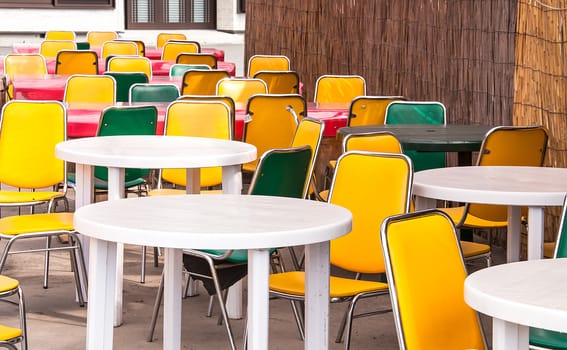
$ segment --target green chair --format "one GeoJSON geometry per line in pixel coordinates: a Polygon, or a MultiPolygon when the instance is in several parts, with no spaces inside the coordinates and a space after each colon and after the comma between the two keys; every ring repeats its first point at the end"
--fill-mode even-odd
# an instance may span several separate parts
{"type": "Polygon", "coordinates": [[[170,68],[169,77],[183,76],[186,71],[191,70],[211,70],[211,67],[207,65],[203,64],[184,64],[176,63],[171,66],[170,68]]]}
{"type": "Polygon", "coordinates": [[[116,84],[116,102],[128,102],[129,100],[130,87],[134,84],[139,83],[148,83],[148,77],[145,73],[137,72],[111,72],[107,71],[102,74],[107,75],[114,77],[116,84]]]}
{"type": "MultiPolygon", "coordinates": [[[[567,350],[567,333],[563,333],[531,327],[529,331],[529,338],[530,348],[543,349],[567,350]]],[[[561,220],[554,253],[554,258],[567,258],[567,197],[566,199],[563,208],[561,220]]]]}
{"type": "MultiPolygon", "coordinates": [[[[308,145],[294,148],[274,149],[265,152],[260,158],[257,169],[252,179],[248,195],[264,195],[303,198],[304,191],[309,179],[309,173],[312,151],[308,145]]],[[[185,268],[191,277],[202,281],[205,288],[211,296],[216,295],[220,306],[223,321],[228,333],[231,349],[235,350],[236,346],[226,310],[223,292],[232,285],[247,275],[247,250],[198,250],[186,249],[183,258],[185,268]]],[[[148,341],[152,340],[163,292],[163,274],[153,312],[148,341]]]]}
{"type": "MultiPolygon", "coordinates": [[[[385,124],[431,124],[446,125],[446,110],[444,105],[440,102],[404,101],[396,101],[389,104],[386,109],[385,118],[385,124]]],[[[419,152],[411,150],[404,150],[404,153],[409,156],[413,162],[415,171],[437,168],[441,168],[446,166],[446,157],[444,152],[419,152]]]]}
{"type": "Polygon", "coordinates": [[[129,102],[171,102],[175,100],[180,97],[180,92],[177,86],[173,84],[159,84],[139,83],[135,83],[130,87],[129,96],[129,102]]]}

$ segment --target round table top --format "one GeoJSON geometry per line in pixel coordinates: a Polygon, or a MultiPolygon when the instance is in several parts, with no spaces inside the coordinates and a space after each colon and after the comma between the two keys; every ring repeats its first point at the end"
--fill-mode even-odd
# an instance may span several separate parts
{"type": "Polygon", "coordinates": [[[496,318],[525,326],[529,326],[563,332],[567,332],[567,259],[547,259],[543,260],[531,260],[494,266],[474,272],[465,281],[464,299],[473,309],[496,318]]]}
{"type": "Polygon", "coordinates": [[[421,197],[463,202],[505,205],[546,206],[562,206],[567,192],[567,168],[533,167],[507,166],[464,166],[442,168],[420,171],[414,174],[413,194],[421,197]]]}
{"type": "Polygon", "coordinates": [[[224,195],[185,195],[133,198],[101,202],[79,208],[75,213],[74,219],[76,230],[84,235],[104,240],[131,244],[179,248],[210,249],[240,249],[269,248],[309,244],[330,240],[350,232],[352,221],[352,214],[347,209],[323,202],[283,197],[222,194],[224,195]]]}
{"type": "Polygon", "coordinates": [[[56,156],[67,161],[98,166],[129,168],[197,168],[243,164],[256,159],[256,147],[250,144],[234,141],[210,138],[185,137],[181,136],[106,136],[104,137],[90,137],[65,141],[56,145],[56,156]]]}

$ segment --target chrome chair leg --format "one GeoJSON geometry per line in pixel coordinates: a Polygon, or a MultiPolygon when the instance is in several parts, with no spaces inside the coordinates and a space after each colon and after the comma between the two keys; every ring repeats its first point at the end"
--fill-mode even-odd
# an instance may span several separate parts
{"type": "Polygon", "coordinates": [[[140,283],[145,283],[146,265],[146,246],[142,246],[141,264],[141,268],[140,283]]]}
{"type": "Polygon", "coordinates": [[[43,288],[46,289],[48,288],[48,277],[50,252],[49,250],[51,247],[51,237],[47,235],[46,240],[46,250],[44,253],[44,271],[43,288]]]}

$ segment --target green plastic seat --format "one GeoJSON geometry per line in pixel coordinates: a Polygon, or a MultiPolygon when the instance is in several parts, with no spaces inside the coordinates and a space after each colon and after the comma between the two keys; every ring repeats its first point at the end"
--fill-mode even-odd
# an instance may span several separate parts
{"type": "MultiPolygon", "coordinates": [[[[429,124],[446,125],[446,111],[445,107],[442,103],[434,101],[430,102],[414,101],[396,101],[389,104],[386,109],[385,118],[385,124],[429,124]]],[[[446,166],[446,156],[444,152],[421,152],[410,150],[404,150],[404,152],[412,161],[414,165],[414,171],[417,171],[436,168],[441,168],[446,166]]]]}
{"type": "Polygon", "coordinates": [[[139,72],[111,72],[107,71],[102,74],[107,75],[114,77],[116,84],[116,102],[128,102],[129,100],[130,87],[134,84],[139,83],[148,83],[148,77],[145,73],[139,72]]]}
{"type": "Polygon", "coordinates": [[[211,70],[211,67],[207,65],[201,64],[175,64],[171,66],[169,75],[170,77],[183,76],[186,71],[191,70],[211,70]]]}
{"type": "Polygon", "coordinates": [[[130,87],[129,96],[129,102],[171,102],[175,100],[180,97],[180,92],[177,86],[173,84],[153,84],[135,83],[130,87]]]}
{"type": "MultiPolygon", "coordinates": [[[[529,340],[530,346],[536,346],[542,348],[561,350],[567,350],[567,333],[563,333],[531,327],[529,331],[529,340]]],[[[563,208],[561,220],[554,254],[554,258],[567,258],[567,197],[566,199],[563,208]]]]}

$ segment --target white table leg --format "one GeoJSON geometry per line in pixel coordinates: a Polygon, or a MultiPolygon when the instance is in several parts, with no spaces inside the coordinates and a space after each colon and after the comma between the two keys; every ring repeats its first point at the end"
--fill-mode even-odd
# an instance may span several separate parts
{"type": "Polygon", "coordinates": [[[305,336],[304,349],[328,349],[329,313],[329,278],[330,274],[329,257],[329,241],[314,244],[306,245],[305,266],[306,273],[305,290],[305,336]]]}
{"type": "MultiPolygon", "coordinates": [[[[229,288],[226,302],[227,312],[230,319],[241,319],[243,316],[243,281],[241,280],[229,288]]],[[[222,184],[223,194],[241,194],[242,188],[242,184],[241,165],[235,165],[233,166],[229,166],[223,167],[222,172],[223,181],[222,184]]]]}
{"type": "MultiPolygon", "coordinates": [[[[200,168],[193,169],[189,168],[190,169],[186,169],[186,194],[200,194],[200,168]]],[[[188,282],[189,286],[187,290],[187,296],[198,296],[197,283],[193,278],[189,277],[188,282]]]]}
{"type": "MultiPolygon", "coordinates": [[[[117,327],[121,325],[123,320],[122,314],[123,300],[123,284],[124,246],[122,243],[118,243],[116,249],[116,278],[115,291],[116,295],[115,298],[115,309],[113,326],[117,327]]],[[[125,197],[125,179],[124,181],[125,172],[125,168],[108,168],[108,200],[113,200],[120,199],[125,197]]]]}
{"type": "Polygon", "coordinates": [[[508,222],[507,231],[507,262],[515,262],[520,260],[521,233],[521,207],[513,206],[508,206],[507,217],[508,222]]]}
{"type": "Polygon", "coordinates": [[[181,348],[181,337],[182,287],[182,249],[164,248],[164,316],[163,339],[163,349],[167,349],[176,350],[181,348]]]}
{"type": "Polygon", "coordinates": [[[529,346],[529,327],[523,326],[505,321],[497,318],[493,318],[493,350],[528,350],[529,346]]]}
{"type": "Polygon", "coordinates": [[[90,286],[88,294],[89,300],[87,312],[87,319],[86,350],[109,350],[113,349],[113,324],[114,300],[115,296],[114,292],[116,255],[116,243],[95,239],[91,239],[90,261],[89,268],[89,278],[90,286]]]}
{"type": "Polygon", "coordinates": [[[528,260],[537,259],[542,259],[543,257],[544,224],[544,207],[529,207],[528,214],[528,247],[527,245],[528,253],[528,260]]]}
{"type": "Polygon", "coordinates": [[[415,209],[418,210],[422,210],[426,209],[435,208],[438,200],[434,199],[416,196],[415,199],[415,209]]]}
{"type": "Polygon", "coordinates": [[[248,251],[248,321],[247,326],[248,346],[248,350],[263,350],[268,349],[269,295],[270,252],[269,249],[252,249],[248,251]]]}
{"type": "MultiPolygon", "coordinates": [[[[75,210],[76,210],[85,205],[91,204],[94,200],[93,177],[93,169],[90,165],[76,164],[75,177],[75,210]]],[[[78,237],[81,243],[85,265],[89,267],[89,255],[90,247],[89,249],[90,240],[85,238],[79,234],[78,237]]],[[[87,276],[83,276],[82,270],[79,268],[79,276],[81,281],[83,297],[88,302],[86,286],[85,280],[87,280],[87,276]]]]}

